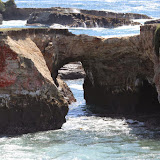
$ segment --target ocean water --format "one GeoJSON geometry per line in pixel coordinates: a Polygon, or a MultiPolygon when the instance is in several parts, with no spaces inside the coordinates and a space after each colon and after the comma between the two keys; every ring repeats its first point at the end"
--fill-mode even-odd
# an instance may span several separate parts
{"type": "MultiPolygon", "coordinates": [[[[155,19],[160,17],[160,1],[158,0],[106,0],[53,0],[15,0],[17,7],[21,8],[25,7],[26,8],[32,7],[33,8],[40,7],[38,8],[57,7],[69,7],[79,9],[98,10],[109,11],[126,13],[127,12],[145,14],[155,19]]],[[[75,34],[86,34],[92,36],[100,36],[105,38],[116,37],[129,36],[136,35],[140,33],[140,25],[134,26],[125,26],[119,27],[115,29],[97,28],[70,28],[65,26],[55,25],[54,28],[68,28],[70,32],[74,33],[75,34]]],[[[14,27],[21,28],[32,28],[37,26],[25,26],[26,22],[27,21],[5,21],[3,25],[0,25],[0,28],[5,28],[9,27],[10,28],[14,27]]],[[[135,20],[143,24],[147,20],[135,20]]]]}
{"type": "MultiPolygon", "coordinates": [[[[160,13],[159,11],[160,7],[160,3],[159,0],[15,0],[17,6],[22,8],[24,7],[28,8],[33,7],[33,8],[40,7],[38,8],[57,7],[68,7],[75,8],[93,10],[91,9],[98,10],[104,10],[116,12],[129,12],[146,14],[153,17],[160,17],[160,13]]],[[[5,1],[7,0],[3,0],[5,1]]]]}
{"type": "Polygon", "coordinates": [[[24,135],[15,137],[4,137],[0,138],[0,159],[5,160],[137,160],[160,160],[160,131],[153,131],[147,130],[142,122],[134,121],[130,119],[127,120],[123,119],[116,119],[104,117],[100,117],[95,115],[90,112],[85,104],[85,100],[83,98],[83,90],[82,86],[83,82],[83,78],[78,80],[70,80],[66,82],[71,89],[75,96],[77,100],[77,102],[70,105],[70,109],[68,114],[66,118],[67,122],[62,126],[62,129],[54,131],[41,132],[29,134],[24,135]],[[130,121],[130,124],[126,123],[130,121]],[[134,122],[138,122],[135,125],[134,122]]]}
{"type": "MultiPolygon", "coordinates": [[[[83,79],[77,80],[70,80],[66,82],[73,92],[77,102],[70,105],[70,109],[68,115],[66,116],[67,122],[62,127],[62,129],[54,131],[41,132],[12,137],[0,137],[0,160],[73,160],[136,160],[160,160],[160,131],[156,131],[148,130],[144,125],[144,123],[129,119],[115,119],[108,117],[100,117],[94,114],[89,110],[89,106],[86,105],[83,96],[83,79]]],[[[68,7],[86,9],[104,10],[118,12],[130,12],[146,14],[154,18],[160,17],[160,0],[53,0],[16,0],[17,6],[22,8],[23,7],[68,7]]],[[[114,37],[129,36],[139,34],[140,30],[140,26],[123,26],[112,29],[96,28],[72,28],[56,25],[55,24],[54,28],[68,28],[73,34],[85,34],[93,36],[101,36],[107,38],[114,37]]],[[[4,21],[0,28],[33,28],[25,25],[27,21],[16,21],[4,21]]],[[[143,24],[147,20],[136,20],[143,24]]]]}

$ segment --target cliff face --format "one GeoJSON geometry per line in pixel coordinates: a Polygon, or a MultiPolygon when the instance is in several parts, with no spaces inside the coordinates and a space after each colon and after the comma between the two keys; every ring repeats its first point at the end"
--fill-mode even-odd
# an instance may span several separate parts
{"type": "Polygon", "coordinates": [[[0,134],[18,134],[22,133],[33,132],[41,130],[59,129],[65,121],[65,115],[67,114],[68,108],[67,103],[59,92],[55,84],[54,83],[45,61],[41,52],[34,42],[28,37],[21,37],[15,36],[11,37],[3,34],[1,35],[0,52],[0,103],[0,134]]]}
{"type": "Polygon", "coordinates": [[[60,93],[63,88],[57,88],[58,84],[62,83],[56,79],[60,68],[67,63],[81,61],[86,74],[84,85],[85,99],[88,104],[95,104],[102,105],[104,110],[110,111],[112,113],[123,113],[132,114],[136,112],[148,110],[149,113],[152,110],[157,109],[157,102],[155,98],[157,93],[153,85],[154,81],[159,95],[160,95],[159,68],[159,57],[155,54],[154,47],[154,34],[157,26],[148,25],[141,27],[141,34],[137,36],[118,38],[107,38],[93,37],[85,35],[74,35],[66,30],[44,29],[26,29],[14,31],[5,31],[1,32],[0,54],[0,107],[0,133],[22,133],[31,132],[39,130],[55,129],[60,128],[65,121],[65,116],[67,113],[67,103],[60,93]],[[153,102],[156,106],[154,109],[153,102]]]}
{"type": "Polygon", "coordinates": [[[153,61],[154,65],[154,78],[153,80],[156,86],[156,87],[158,94],[158,99],[160,103],[160,57],[159,59],[160,51],[160,40],[159,42],[160,36],[160,32],[159,28],[158,30],[157,29],[159,25],[155,24],[153,25],[146,25],[142,27],[141,28],[141,38],[142,36],[145,40],[143,41],[144,51],[147,56],[153,61]],[[158,31],[157,34],[157,35],[156,34],[156,29],[158,31]],[[156,36],[158,37],[156,37],[157,39],[156,41],[155,37],[156,36]],[[156,46],[156,42],[157,44],[159,46],[156,46]],[[157,52],[156,50],[157,47],[157,52]]]}
{"type": "MultiPolygon", "coordinates": [[[[137,36],[120,38],[111,38],[107,39],[96,37],[92,37],[85,35],[76,36],[70,33],[65,30],[61,30],[61,33],[56,33],[56,30],[51,30],[45,31],[41,30],[36,36],[30,36],[32,39],[40,49],[44,56],[49,69],[52,73],[52,76],[55,81],[58,73],[58,70],[65,64],[76,61],[81,61],[83,65],[86,75],[84,85],[85,99],[88,104],[92,104],[103,105],[105,109],[110,111],[113,113],[132,113],[139,112],[139,110],[144,111],[144,109],[142,106],[150,105],[151,108],[152,101],[149,97],[153,95],[157,96],[153,83],[154,71],[154,65],[149,55],[153,49],[153,44],[147,44],[146,38],[141,35],[137,36]],[[151,93],[152,95],[148,94],[143,93],[151,93]]],[[[155,104],[157,105],[156,99],[155,104]]]]}

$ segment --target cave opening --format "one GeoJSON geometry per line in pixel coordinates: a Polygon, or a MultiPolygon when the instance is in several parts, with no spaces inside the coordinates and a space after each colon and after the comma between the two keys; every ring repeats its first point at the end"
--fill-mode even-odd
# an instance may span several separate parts
{"type": "Polygon", "coordinates": [[[142,82],[142,84],[139,88],[139,103],[137,109],[136,107],[136,112],[141,113],[155,113],[160,112],[160,105],[158,99],[158,95],[155,85],[150,83],[149,82],[149,81],[145,79],[142,82]]]}
{"type": "Polygon", "coordinates": [[[58,70],[57,83],[58,81],[58,88],[61,92],[65,98],[68,102],[70,104],[79,100],[84,101],[84,96],[83,87],[84,79],[86,75],[86,74],[83,67],[81,62],[79,61],[75,62],[71,62],[64,65],[58,70]]]}
{"type": "Polygon", "coordinates": [[[159,112],[160,112],[160,105],[158,101],[158,94],[155,85],[150,83],[147,79],[141,79],[142,84],[138,86],[136,92],[126,92],[119,94],[114,95],[114,94],[106,92],[100,88],[95,88],[97,89],[92,88],[88,83],[87,79],[88,77],[85,72],[82,63],[79,61],[76,62],[71,62],[64,65],[58,70],[58,77],[57,75],[58,84],[64,84],[59,87],[65,98],[68,100],[69,104],[76,101],[76,100],[79,95],[78,91],[76,94],[78,95],[73,95],[72,91],[70,90],[75,89],[79,90],[78,89],[83,91],[83,95],[80,96],[82,97],[83,96],[83,101],[85,99],[88,109],[92,112],[100,114],[104,114],[108,115],[112,114],[119,115],[136,115],[140,114],[143,115],[148,114],[153,114],[159,112]],[[79,79],[83,79],[83,82],[77,81],[75,81],[75,83],[70,86],[65,82],[69,80],[70,80],[74,81],[79,79]]]}

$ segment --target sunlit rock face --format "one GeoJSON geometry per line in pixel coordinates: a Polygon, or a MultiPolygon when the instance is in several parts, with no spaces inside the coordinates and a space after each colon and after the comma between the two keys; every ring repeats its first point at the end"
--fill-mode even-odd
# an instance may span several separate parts
{"type": "Polygon", "coordinates": [[[155,26],[145,26],[141,28],[141,34],[137,36],[118,38],[107,38],[93,37],[85,35],[74,35],[67,30],[57,29],[26,29],[14,31],[5,31],[1,32],[0,55],[0,114],[0,133],[25,133],[40,130],[56,129],[60,128],[65,121],[65,116],[68,110],[68,104],[64,94],[60,94],[64,87],[58,88],[64,83],[57,80],[58,70],[67,63],[81,61],[86,74],[84,85],[84,94],[87,104],[92,104],[102,106],[103,110],[112,113],[121,113],[134,114],[138,112],[142,112],[156,110],[159,105],[157,102],[157,93],[154,87],[154,81],[156,86],[159,95],[160,95],[159,80],[159,59],[154,50],[154,35],[156,28],[155,26]]]}

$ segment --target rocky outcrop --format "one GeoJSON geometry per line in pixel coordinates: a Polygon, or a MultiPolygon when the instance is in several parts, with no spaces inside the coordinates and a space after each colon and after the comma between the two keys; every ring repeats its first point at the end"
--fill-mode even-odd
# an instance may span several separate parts
{"type": "Polygon", "coordinates": [[[150,19],[152,18],[146,15],[133,13],[117,13],[104,11],[88,10],[84,10],[72,8],[66,8],[54,7],[52,8],[13,8],[9,10],[6,10],[3,14],[4,20],[11,20],[22,19],[20,20],[28,19],[31,13],[36,12],[56,12],[65,14],[68,13],[79,13],[86,14],[90,15],[103,17],[106,18],[117,18],[134,19],[150,19]]]}
{"type": "Polygon", "coordinates": [[[61,67],[70,62],[74,62],[81,61],[86,74],[84,85],[84,91],[87,104],[96,104],[103,109],[112,113],[124,113],[131,114],[141,112],[147,112],[156,111],[160,108],[156,96],[160,95],[159,68],[159,55],[155,54],[154,45],[154,37],[156,26],[146,25],[141,28],[141,34],[137,36],[118,38],[107,38],[93,37],[85,35],[74,35],[67,30],[45,29],[26,29],[14,31],[1,31],[0,58],[0,107],[0,133],[22,133],[31,132],[39,130],[55,129],[60,128],[65,121],[65,116],[67,112],[67,103],[60,92],[57,87],[59,83],[57,79],[58,71],[61,67]],[[154,82],[158,93],[158,95],[154,86],[154,82]]]}
{"type": "Polygon", "coordinates": [[[65,82],[58,77],[57,80],[58,84],[58,88],[60,92],[64,97],[67,101],[69,105],[70,104],[73,102],[76,102],[76,100],[72,92],[65,82]]]}
{"type": "Polygon", "coordinates": [[[159,60],[160,61],[159,57],[160,53],[160,32],[159,25],[153,24],[155,25],[146,25],[142,27],[141,28],[141,36],[146,39],[145,40],[143,43],[143,46],[145,46],[145,52],[150,58],[153,61],[154,65],[154,78],[153,80],[155,84],[158,94],[158,99],[160,103],[160,64],[159,60]]]}
{"type": "MultiPolygon", "coordinates": [[[[30,32],[30,37],[35,44],[36,44],[43,54],[49,69],[55,82],[58,74],[58,70],[67,63],[77,61],[81,61],[86,74],[84,85],[84,90],[86,102],[89,104],[103,105],[104,109],[111,111],[113,113],[134,113],[140,111],[138,110],[144,111],[144,105],[146,110],[147,106],[151,106],[153,98],[149,100],[150,94],[155,95],[156,91],[154,85],[153,86],[154,69],[153,61],[152,61],[147,53],[151,52],[150,44],[147,45],[143,43],[147,40],[141,35],[131,37],[115,38],[108,38],[108,39],[97,37],[92,37],[85,35],[81,35],[77,36],[70,33],[66,30],[61,30],[47,29],[40,29],[38,30],[30,30],[25,32],[30,32]]],[[[155,105],[157,108],[157,102],[155,99],[155,105]]]]}
{"type": "Polygon", "coordinates": [[[28,37],[18,36],[16,31],[14,31],[12,36],[5,35],[4,33],[0,35],[1,36],[0,51],[0,115],[0,134],[18,134],[38,131],[54,129],[59,129],[65,121],[65,116],[68,110],[68,105],[59,91],[52,78],[45,61],[41,52],[34,42],[28,37]]]}
{"type": "Polygon", "coordinates": [[[155,19],[157,20],[146,21],[145,24],[153,24],[160,23],[160,19],[155,19]]]}
{"type": "Polygon", "coordinates": [[[90,10],[81,10],[80,9],[81,13],[93,15],[98,16],[102,16],[110,18],[119,18],[134,19],[150,19],[152,18],[148,16],[143,14],[129,13],[119,13],[104,11],[90,10]]]}
{"type": "Polygon", "coordinates": [[[61,68],[60,69],[58,72],[58,76],[62,79],[71,79],[69,80],[76,79],[85,78],[85,73],[83,68],[81,62],[76,62],[74,63],[70,63],[65,65],[61,68]]]}
{"type": "Polygon", "coordinates": [[[108,28],[120,26],[125,25],[139,25],[140,23],[132,21],[128,19],[124,18],[108,18],[101,16],[95,16],[87,14],[79,13],[71,13],[55,12],[51,12],[45,11],[47,12],[33,12],[30,16],[27,21],[27,25],[35,25],[40,24],[47,25],[52,26],[50,25],[58,24],[71,27],[81,27],[88,28],[99,27],[108,28]]]}

